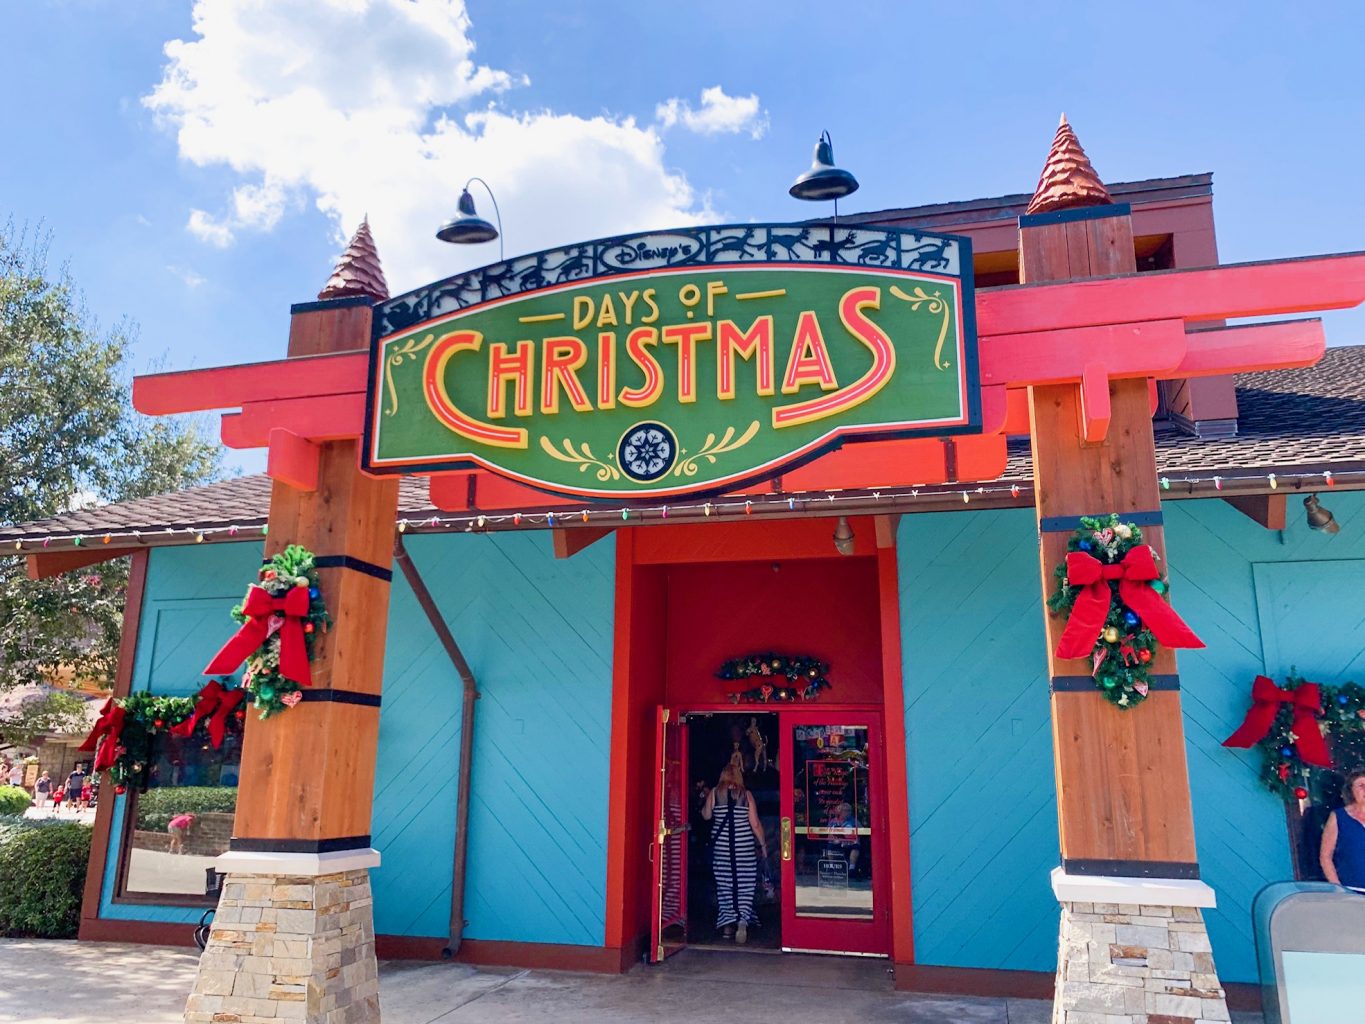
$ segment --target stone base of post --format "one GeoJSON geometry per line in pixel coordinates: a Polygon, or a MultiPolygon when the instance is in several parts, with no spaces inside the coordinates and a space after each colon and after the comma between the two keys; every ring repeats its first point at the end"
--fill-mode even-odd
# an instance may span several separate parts
{"type": "Polygon", "coordinates": [[[1053,876],[1054,889],[1062,903],[1057,979],[1052,1024],[1225,1024],[1230,1019],[1223,990],[1216,974],[1209,938],[1200,907],[1213,905],[1212,889],[1200,882],[1151,879],[1067,876],[1058,869],[1053,876]],[[1069,898],[1090,895],[1090,900],[1069,898]]]}
{"type": "Polygon", "coordinates": [[[378,1024],[380,1018],[371,893],[367,868],[379,862],[373,850],[340,854],[226,854],[219,864],[228,874],[184,1016],[185,1024],[279,1024],[284,1021],[311,1024],[378,1024]],[[294,869],[265,872],[265,865],[294,869]]]}

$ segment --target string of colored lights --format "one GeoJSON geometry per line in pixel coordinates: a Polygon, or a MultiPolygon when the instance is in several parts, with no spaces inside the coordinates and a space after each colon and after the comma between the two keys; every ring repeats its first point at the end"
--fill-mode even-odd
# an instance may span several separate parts
{"type": "MultiPolygon", "coordinates": [[[[475,511],[402,517],[397,521],[398,532],[428,532],[442,529],[475,532],[512,528],[550,528],[652,521],[664,522],[672,518],[735,518],[739,516],[784,516],[853,507],[875,510],[879,506],[896,507],[932,502],[939,505],[959,498],[964,505],[1005,496],[1015,500],[1032,491],[1031,481],[960,486],[942,484],[869,490],[722,497],[699,501],[608,508],[599,506],[570,510],[475,511]]],[[[15,552],[40,552],[54,544],[78,546],[174,544],[177,537],[186,537],[188,543],[265,536],[269,526],[257,523],[234,523],[218,525],[119,530],[87,534],[57,533],[40,538],[22,538],[11,541],[15,552]]],[[[1365,488],[1365,469],[1341,469],[1335,470],[1178,475],[1166,473],[1158,478],[1163,492],[1190,495],[1201,485],[1212,484],[1215,491],[1245,491],[1248,486],[1301,491],[1341,485],[1349,489],[1365,488]]]]}

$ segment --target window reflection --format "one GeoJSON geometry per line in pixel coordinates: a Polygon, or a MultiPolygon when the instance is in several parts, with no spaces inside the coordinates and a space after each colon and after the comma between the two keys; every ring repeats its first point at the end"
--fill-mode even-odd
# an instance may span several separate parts
{"type": "Polygon", "coordinates": [[[241,733],[230,731],[217,751],[200,730],[193,736],[183,738],[168,734],[159,735],[155,760],[149,771],[149,789],[132,797],[127,820],[132,826],[126,841],[127,861],[122,892],[129,895],[167,895],[185,899],[204,898],[206,871],[227,848],[233,826],[241,751],[241,733]]]}
{"type": "Polygon", "coordinates": [[[794,728],[794,825],[795,909],[798,916],[834,916],[847,919],[872,919],[873,911],[870,814],[868,780],[868,727],[849,725],[802,725],[794,728]]]}

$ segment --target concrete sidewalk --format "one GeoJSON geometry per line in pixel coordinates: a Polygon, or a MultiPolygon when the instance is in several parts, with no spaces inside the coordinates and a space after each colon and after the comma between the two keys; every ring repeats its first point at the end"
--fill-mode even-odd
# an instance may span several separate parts
{"type": "MultiPolygon", "coordinates": [[[[659,967],[639,966],[623,977],[509,969],[477,969],[459,965],[393,961],[380,964],[381,1004],[385,1024],[637,1024],[703,1024],[818,1019],[824,1024],[897,1022],[901,1024],[1048,1024],[1052,1004],[1034,1000],[938,997],[894,992],[882,961],[790,955],[778,956],[688,950],[659,967]]],[[[11,1024],[179,1024],[197,961],[197,951],[148,946],[0,939],[0,1023],[11,1024]]],[[[1257,1024],[1260,1015],[1233,1014],[1236,1024],[1257,1024]]]]}

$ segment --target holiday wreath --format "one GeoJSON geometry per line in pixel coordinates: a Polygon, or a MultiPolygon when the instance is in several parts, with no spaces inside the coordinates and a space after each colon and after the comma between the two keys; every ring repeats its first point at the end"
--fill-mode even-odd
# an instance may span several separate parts
{"type": "Polygon", "coordinates": [[[314,554],[301,546],[292,544],[265,562],[259,572],[259,582],[249,585],[244,601],[232,610],[233,618],[242,624],[205,669],[205,674],[231,673],[245,660],[247,667],[242,680],[262,718],[297,704],[302,698],[302,687],[312,686],[310,667],[317,637],[327,629],[331,621],[322,598],[314,554]]]}
{"type": "Polygon", "coordinates": [[[1158,567],[1155,550],[1143,542],[1140,528],[1112,513],[1101,517],[1080,517],[1080,527],[1069,537],[1067,558],[1054,571],[1058,587],[1047,603],[1053,613],[1069,616],[1055,653],[1058,658],[1090,658],[1091,674],[1106,699],[1124,710],[1144,701],[1150,690],[1150,666],[1160,643],[1172,647],[1201,647],[1205,646],[1163,599],[1169,585],[1158,567]]]}
{"type": "Polygon", "coordinates": [[[1291,670],[1283,688],[1266,676],[1256,676],[1252,688],[1252,705],[1240,727],[1222,743],[1225,747],[1246,748],[1256,747],[1261,755],[1260,778],[1267,788],[1285,800],[1309,800],[1330,805],[1340,784],[1337,767],[1351,768],[1365,763],[1365,687],[1350,681],[1336,687],[1309,682],[1291,670]]]}
{"type": "Polygon", "coordinates": [[[716,673],[719,679],[730,681],[757,678],[764,680],[757,686],[734,692],[728,694],[731,703],[752,702],[762,703],[814,700],[821,690],[831,688],[827,675],[828,666],[814,657],[781,655],[768,653],[751,655],[726,661],[716,673]]]}
{"type": "Polygon", "coordinates": [[[93,771],[108,771],[118,793],[124,793],[130,787],[145,790],[149,783],[151,766],[158,753],[159,737],[169,734],[189,738],[201,727],[215,749],[220,749],[229,730],[237,728],[243,717],[239,706],[245,696],[245,690],[228,688],[214,679],[193,697],[154,695],[146,691],[107,700],[93,729],[78,749],[94,753],[93,771]]]}

